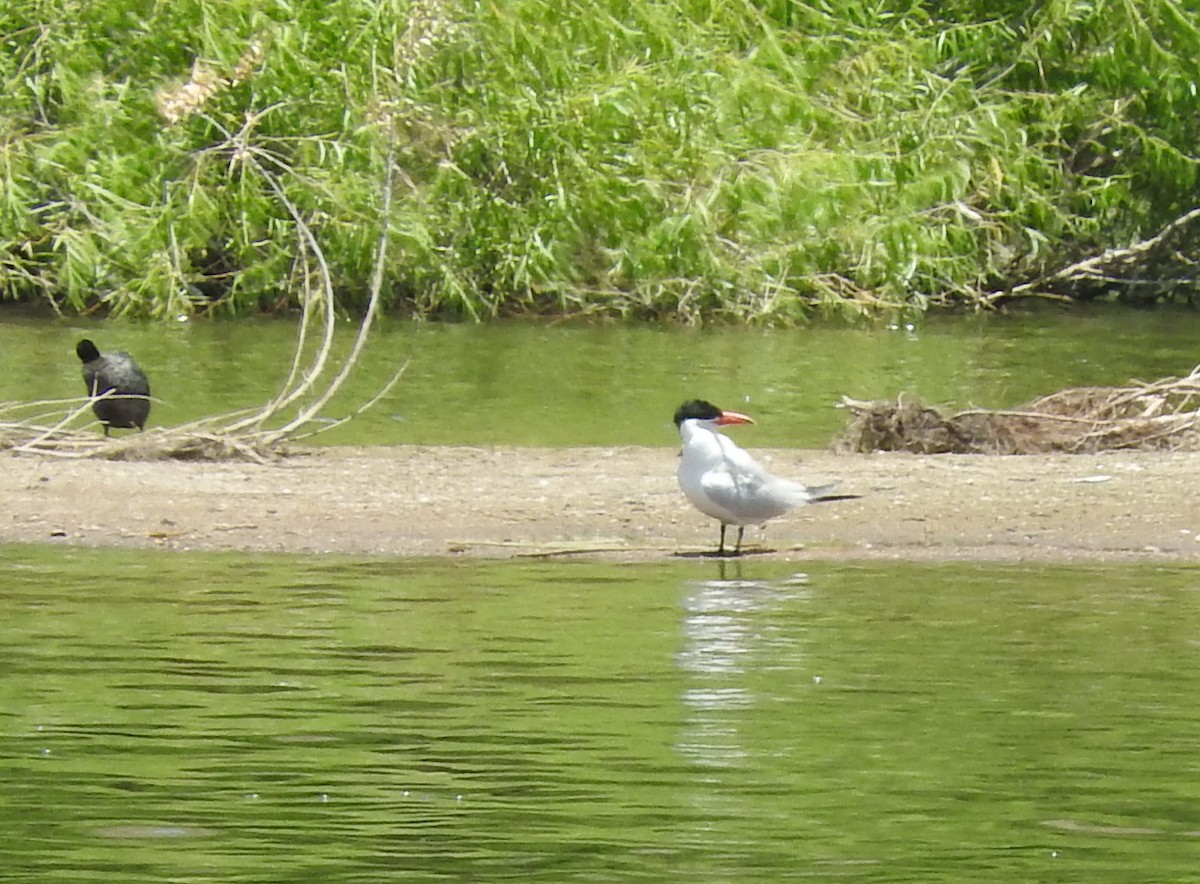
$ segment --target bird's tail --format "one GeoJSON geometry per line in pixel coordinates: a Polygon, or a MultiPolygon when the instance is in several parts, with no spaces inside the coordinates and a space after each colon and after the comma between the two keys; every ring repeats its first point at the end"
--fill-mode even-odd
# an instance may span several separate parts
{"type": "Polygon", "coordinates": [[[836,481],[825,485],[812,487],[807,488],[808,501],[814,503],[853,499],[858,499],[862,495],[854,494],[837,494],[832,492],[841,484],[836,481]]]}

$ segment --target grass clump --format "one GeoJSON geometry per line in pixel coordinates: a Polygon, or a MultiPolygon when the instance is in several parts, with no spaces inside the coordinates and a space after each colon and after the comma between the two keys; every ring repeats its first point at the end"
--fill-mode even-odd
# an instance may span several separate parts
{"type": "Polygon", "coordinates": [[[385,232],[393,244],[383,274],[382,306],[420,316],[488,317],[526,313],[595,314],[655,319],[796,322],[814,314],[878,314],[950,305],[988,307],[1014,297],[1192,299],[1197,286],[1185,257],[1197,244],[1197,63],[1200,35],[1193,16],[1172,0],[1083,3],[802,4],[792,2],[469,0],[342,0],[324,4],[199,0],[147,6],[134,0],[50,1],[0,12],[12,51],[0,57],[0,298],[49,301],[59,309],[161,317],[293,307],[301,265],[299,221],[319,236],[342,309],[365,310],[375,244],[385,232]],[[401,181],[386,219],[380,213],[384,157],[393,147],[401,181]]]}

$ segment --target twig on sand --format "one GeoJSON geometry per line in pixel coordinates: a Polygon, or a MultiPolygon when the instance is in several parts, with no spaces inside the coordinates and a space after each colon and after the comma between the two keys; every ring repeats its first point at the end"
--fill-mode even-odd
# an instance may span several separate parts
{"type": "Polygon", "coordinates": [[[464,552],[472,547],[497,547],[514,550],[513,555],[518,558],[548,558],[605,553],[652,552],[664,552],[674,550],[673,546],[656,545],[652,546],[632,545],[620,539],[605,540],[599,539],[583,545],[576,541],[552,541],[542,542],[507,540],[451,540],[447,545],[449,552],[464,552]]]}

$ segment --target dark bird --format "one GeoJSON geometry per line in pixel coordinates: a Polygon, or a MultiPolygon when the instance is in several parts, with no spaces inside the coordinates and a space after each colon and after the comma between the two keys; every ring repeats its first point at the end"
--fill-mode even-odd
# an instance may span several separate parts
{"type": "Polygon", "coordinates": [[[102,355],[91,340],[83,339],[77,344],[76,351],[83,364],[83,375],[89,396],[95,399],[92,405],[96,417],[103,423],[107,437],[111,428],[136,428],[143,430],[150,411],[150,386],[146,375],[127,352],[118,352],[102,355]]]}
{"type": "Polygon", "coordinates": [[[704,400],[691,400],[680,406],[673,417],[684,442],[677,475],[681,491],[698,510],[720,522],[720,540],[717,555],[725,555],[725,532],[728,525],[738,525],[738,535],[734,555],[739,555],[745,526],[749,524],[761,524],[798,506],[819,501],[853,498],[858,495],[830,495],[837,483],[811,488],[795,481],[770,474],[745,451],[718,430],[719,426],[753,424],[753,419],[739,413],[724,411],[704,400]]]}

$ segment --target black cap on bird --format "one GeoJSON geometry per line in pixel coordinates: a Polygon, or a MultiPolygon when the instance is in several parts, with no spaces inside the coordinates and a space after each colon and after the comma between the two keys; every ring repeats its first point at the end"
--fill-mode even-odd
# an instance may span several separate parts
{"type": "Polygon", "coordinates": [[[856,495],[834,495],[830,493],[836,484],[812,487],[769,473],[731,439],[718,430],[723,426],[755,423],[747,416],[736,412],[724,411],[706,400],[685,401],[675,412],[674,419],[682,438],[683,446],[677,476],[681,489],[693,506],[720,523],[719,555],[725,555],[725,533],[728,525],[737,525],[738,532],[734,555],[740,554],[745,525],[761,524],[798,506],[825,500],[850,498],[856,495]]]}

